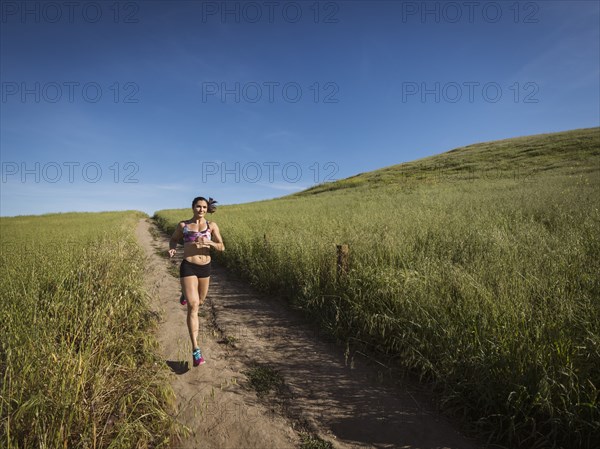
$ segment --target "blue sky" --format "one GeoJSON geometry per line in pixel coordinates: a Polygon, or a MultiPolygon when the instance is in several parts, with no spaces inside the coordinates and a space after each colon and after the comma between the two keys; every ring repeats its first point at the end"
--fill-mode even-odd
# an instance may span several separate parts
{"type": "Polygon", "coordinates": [[[282,196],[324,182],[447,151],[458,146],[509,137],[600,126],[600,2],[592,1],[409,2],[405,1],[139,1],[55,2],[2,0],[0,73],[2,84],[0,135],[2,169],[0,214],[6,216],[54,212],[138,209],[150,214],[159,209],[190,207],[191,199],[198,195],[215,197],[221,204],[243,203],[282,196]]]}

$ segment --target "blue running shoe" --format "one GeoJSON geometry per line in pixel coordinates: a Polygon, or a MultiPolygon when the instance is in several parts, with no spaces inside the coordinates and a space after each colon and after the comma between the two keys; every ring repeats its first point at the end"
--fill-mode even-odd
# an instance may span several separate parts
{"type": "Polygon", "coordinates": [[[199,348],[196,348],[193,352],[193,366],[195,367],[201,365],[205,363],[205,361],[199,348]]]}

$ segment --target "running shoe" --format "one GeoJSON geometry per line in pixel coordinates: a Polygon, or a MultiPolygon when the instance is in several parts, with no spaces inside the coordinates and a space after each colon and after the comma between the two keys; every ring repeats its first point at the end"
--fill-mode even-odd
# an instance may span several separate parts
{"type": "Polygon", "coordinates": [[[186,305],[187,303],[187,301],[183,293],[182,293],[179,300],[181,305],[186,305]]]}
{"type": "Polygon", "coordinates": [[[205,363],[205,361],[199,348],[198,348],[193,351],[193,366],[196,366],[194,367],[201,365],[205,363]]]}

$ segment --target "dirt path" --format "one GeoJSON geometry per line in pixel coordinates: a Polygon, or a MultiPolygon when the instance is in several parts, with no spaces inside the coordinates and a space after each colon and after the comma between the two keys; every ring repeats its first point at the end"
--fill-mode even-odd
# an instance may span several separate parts
{"type": "Polygon", "coordinates": [[[155,225],[141,219],[135,232],[147,255],[146,286],[162,319],[158,333],[161,354],[172,371],[171,381],[177,398],[178,419],[191,430],[189,437],[177,447],[189,449],[204,448],[300,448],[303,435],[315,436],[331,443],[334,448],[441,448],[474,449],[480,446],[462,436],[442,417],[430,411],[424,399],[405,385],[400,387],[384,380],[385,374],[360,354],[344,355],[343,349],[329,343],[308,323],[275,299],[257,293],[218,266],[214,267],[208,297],[200,313],[200,344],[207,363],[197,368],[191,367],[191,352],[186,324],[186,309],[179,304],[179,280],[169,273],[169,266],[178,267],[179,257],[177,264],[156,253],[166,254],[169,239],[163,236],[153,238],[149,229],[155,225]],[[284,380],[283,388],[260,400],[251,388],[245,372],[256,364],[279,371],[284,380]]]}

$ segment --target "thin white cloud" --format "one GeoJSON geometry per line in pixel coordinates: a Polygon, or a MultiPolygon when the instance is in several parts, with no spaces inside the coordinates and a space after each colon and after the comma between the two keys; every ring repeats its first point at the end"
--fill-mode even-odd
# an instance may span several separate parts
{"type": "Polygon", "coordinates": [[[275,141],[279,143],[290,143],[298,137],[295,133],[285,130],[278,130],[276,131],[269,132],[264,135],[265,140],[275,141]]]}
{"type": "Polygon", "coordinates": [[[597,64],[592,70],[580,70],[584,67],[593,67],[594,61],[598,61],[598,5],[588,10],[580,9],[570,6],[566,12],[562,9],[566,6],[556,1],[557,5],[546,5],[545,8],[554,9],[553,14],[563,14],[564,19],[556,29],[541,38],[545,40],[547,47],[544,51],[531,56],[532,58],[515,71],[514,80],[529,80],[536,83],[541,87],[559,88],[563,95],[567,95],[574,90],[587,87],[597,89],[599,68],[597,64]],[[595,41],[594,45],[588,44],[595,41]],[[591,17],[596,17],[592,21],[591,17]],[[591,26],[587,27],[588,22],[591,26]]]}

